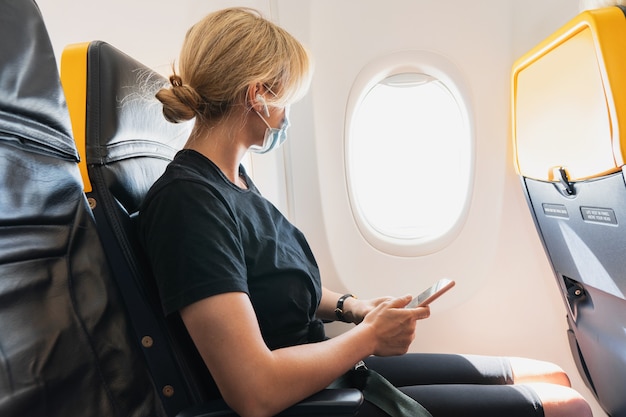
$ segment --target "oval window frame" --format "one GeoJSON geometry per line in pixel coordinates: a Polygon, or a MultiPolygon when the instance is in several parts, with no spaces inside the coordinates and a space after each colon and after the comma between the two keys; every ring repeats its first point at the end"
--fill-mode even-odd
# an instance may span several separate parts
{"type": "Polygon", "coordinates": [[[381,57],[367,64],[356,77],[350,90],[345,114],[343,143],[344,147],[344,172],[352,216],[361,235],[373,247],[385,253],[396,256],[409,257],[421,256],[434,253],[446,247],[458,236],[467,219],[472,195],[475,171],[475,132],[468,90],[458,67],[441,55],[426,51],[402,51],[381,57]],[[456,100],[467,124],[468,134],[468,173],[466,181],[466,195],[458,216],[448,230],[437,236],[426,236],[414,238],[395,238],[382,233],[371,226],[359,208],[355,194],[350,166],[351,126],[360,104],[373,87],[389,77],[404,73],[418,73],[433,77],[442,83],[450,92],[456,100]]]}

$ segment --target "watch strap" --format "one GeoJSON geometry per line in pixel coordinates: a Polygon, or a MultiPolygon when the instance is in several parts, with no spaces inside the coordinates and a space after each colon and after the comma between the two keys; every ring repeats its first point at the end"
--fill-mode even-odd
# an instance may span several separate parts
{"type": "Polygon", "coordinates": [[[358,298],[352,294],[347,293],[349,294],[345,294],[338,299],[335,310],[335,314],[338,320],[342,321],[343,322],[350,323],[350,321],[345,318],[343,308],[344,302],[347,298],[351,297],[354,298],[358,298]]]}

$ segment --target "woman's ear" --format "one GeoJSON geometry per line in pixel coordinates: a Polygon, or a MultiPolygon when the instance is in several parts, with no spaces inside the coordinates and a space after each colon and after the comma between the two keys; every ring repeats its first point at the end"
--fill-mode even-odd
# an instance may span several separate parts
{"type": "Polygon", "coordinates": [[[264,89],[261,83],[254,83],[249,86],[247,92],[246,98],[250,108],[258,112],[264,114],[266,117],[270,117],[269,109],[265,99],[262,94],[264,93],[264,89]]]}
{"type": "Polygon", "coordinates": [[[257,111],[262,109],[258,108],[259,103],[256,97],[262,93],[261,88],[261,83],[252,83],[247,87],[246,98],[246,102],[250,108],[257,110],[257,111]]]}

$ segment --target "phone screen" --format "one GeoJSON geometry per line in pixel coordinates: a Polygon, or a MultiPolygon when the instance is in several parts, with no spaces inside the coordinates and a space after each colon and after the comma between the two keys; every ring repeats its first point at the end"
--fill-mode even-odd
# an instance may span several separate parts
{"type": "Polygon", "coordinates": [[[455,285],[455,281],[451,280],[447,278],[442,278],[430,287],[421,293],[410,302],[405,308],[415,308],[420,306],[424,306],[429,304],[451,288],[455,285]]]}

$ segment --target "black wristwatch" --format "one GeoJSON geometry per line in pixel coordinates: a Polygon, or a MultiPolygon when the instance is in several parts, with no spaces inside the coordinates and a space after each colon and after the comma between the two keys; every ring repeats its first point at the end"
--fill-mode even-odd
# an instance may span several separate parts
{"type": "Polygon", "coordinates": [[[343,306],[345,300],[350,297],[357,298],[357,297],[352,294],[345,294],[339,298],[336,305],[335,314],[338,320],[343,321],[341,322],[351,323],[351,321],[347,320],[344,315],[343,306]]]}

